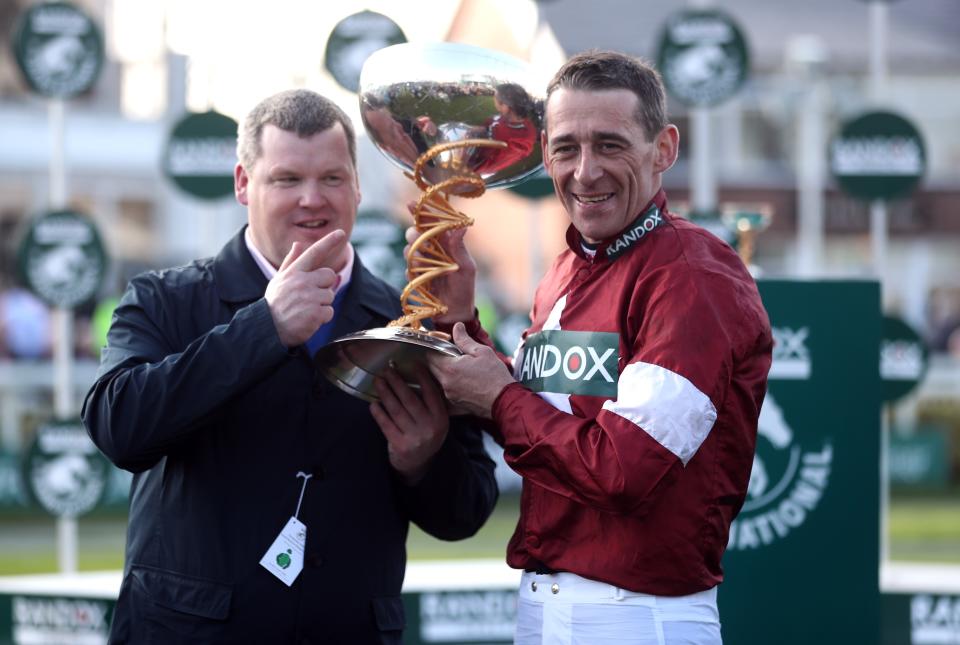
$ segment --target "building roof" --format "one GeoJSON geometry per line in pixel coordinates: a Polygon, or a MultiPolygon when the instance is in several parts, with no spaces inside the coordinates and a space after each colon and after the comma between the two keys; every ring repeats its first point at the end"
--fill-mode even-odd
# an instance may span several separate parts
{"type": "MultiPolygon", "coordinates": [[[[775,71],[783,67],[786,45],[794,36],[811,34],[821,37],[828,53],[827,71],[834,73],[867,73],[869,65],[870,23],[870,2],[862,0],[795,0],[788,2],[765,0],[716,0],[711,7],[727,12],[738,23],[749,45],[753,70],[757,72],[775,71]]],[[[592,48],[615,49],[654,60],[661,32],[669,16],[685,6],[674,0],[540,0],[541,19],[548,22],[567,55],[592,48]]],[[[960,3],[955,0],[901,0],[889,2],[887,57],[889,74],[932,73],[960,73],[960,3]]]]}

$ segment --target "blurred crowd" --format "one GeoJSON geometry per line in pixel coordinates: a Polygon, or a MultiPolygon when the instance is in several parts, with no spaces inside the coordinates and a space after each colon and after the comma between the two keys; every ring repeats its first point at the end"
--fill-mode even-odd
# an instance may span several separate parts
{"type": "MultiPolygon", "coordinates": [[[[31,292],[21,287],[11,287],[0,291],[0,360],[43,360],[51,357],[56,340],[52,309],[31,292]]],[[[73,333],[74,358],[99,359],[99,351],[105,335],[104,324],[109,322],[112,300],[99,303],[91,303],[74,310],[73,333]]]]}

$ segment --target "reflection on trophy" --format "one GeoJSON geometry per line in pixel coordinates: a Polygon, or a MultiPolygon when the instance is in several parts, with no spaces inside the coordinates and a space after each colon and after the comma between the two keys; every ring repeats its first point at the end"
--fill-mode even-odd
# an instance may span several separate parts
{"type": "Polygon", "coordinates": [[[721,220],[726,227],[737,235],[737,247],[738,253],[745,265],[753,272],[756,268],[751,265],[755,246],[755,237],[770,225],[772,218],[772,208],[767,204],[727,204],[722,209],[721,220]]]}
{"type": "Polygon", "coordinates": [[[450,197],[478,198],[486,189],[510,186],[522,182],[540,169],[543,98],[531,91],[526,64],[508,56],[481,48],[449,43],[422,45],[406,43],[381,49],[368,58],[361,71],[359,95],[363,124],[373,143],[415,183],[421,192],[414,211],[414,225],[419,235],[407,251],[407,284],[401,294],[402,316],[384,328],[366,330],[336,339],[318,352],[315,359],[327,378],[342,390],[369,401],[376,400],[373,378],[392,366],[413,387],[417,387],[413,369],[431,350],[454,356],[461,354],[446,334],[427,330],[422,321],[446,312],[448,307],[431,292],[431,281],[459,269],[439,241],[445,232],[470,226],[474,221],[451,205],[450,197]]]}

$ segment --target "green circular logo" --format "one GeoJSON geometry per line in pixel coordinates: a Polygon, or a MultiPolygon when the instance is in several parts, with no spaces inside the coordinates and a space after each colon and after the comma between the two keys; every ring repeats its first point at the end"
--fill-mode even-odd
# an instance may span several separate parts
{"type": "Polygon", "coordinates": [[[906,395],[916,387],[926,373],[929,353],[926,345],[915,330],[902,320],[896,317],[884,316],[882,324],[882,333],[880,353],[880,372],[882,387],[882,397],[885,402],[892,402],[906,395]]]}
{"type": "Polygon", "coordinates": [[[381,14],[366,10],[346,17],[337,24],[332,31],[325,48],[325,66],[339,85],[353,92],[358,92],[361,68],[370,54],[385,47],[407,42],[405,35],[398,25],[388,17],[381,14]]]}
{"type": "Polygon", "coordinates": [[[164,174],[179,188],[189,194],[202,199],[217,199],[233,194],[234,188],[233,174],[236,161],[238,125],[232,118],[214,111],[202,113],[189,113],[175,124],[164,152],[162,161],[164,174]]]}
{"type": "Polygon", "coordinates": [[[27,84],[35,91],[45,96],[67,98],[88,91],[96,81],[101,71],[104,55],[103,39],[95,23],[84,13],[73,5],[63,2],[45,2],[33,6],[22,14],[14,31],[13,46],[16,61],[27,84]]]}
{"type": "Polygon", "coordinates": [[[682,102],[695,106],[712,106],[726,100],[738,91],[747,77],[749,66],[749,57],[746,42],[739,28],[731,17],[719,10],[691,10],[678,12],[669,18],[661,36],[658,49],[658,66],[668,91],[682,102]]]}
{"type": "Polygon", "coordinates": [[[847,122],[830,145],[829,162],[832,173],[844,191],[855,197],[867,200],[887,200],[907,194],[914,189],[925,172],[926,158],[924,143],[919,131],[907,119],[894,113],[885,111],[874,111],[859,116],[847,122]]]}
{"type": "Polygon", "coordinates": [[[110,465],[92,442],[79,419],[48,422],[38,427],[35,437],[23,463],[23,475],[27,490],[34,501],[52,515],[60,517],[77,517],[90,511],[100,504],[106,491],[110,473],[110,465]]]}
{"type": "Polygon", "coordinates": [[[106,273],[107,257],[97,229],[93,222],[86,216],[72,211],[65,210],[48,212],[32,221],[21,243],[18,255],[18,264],[23,281],[30,290],[48,304],[56,307],[71,308],[87,302],[99,291],[106,273]]]}

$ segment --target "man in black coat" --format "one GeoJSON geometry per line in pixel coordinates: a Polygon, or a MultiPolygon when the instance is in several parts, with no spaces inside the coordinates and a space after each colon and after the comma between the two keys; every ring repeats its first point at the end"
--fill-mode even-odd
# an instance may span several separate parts
{"type": "Polygon", "coordinates": [[[124,577],[110,633],[112,643],[400,643],[404,620],[400,593],[406,562],[405,541],[410,520],[439,539],[461,539],[474,534],[490,514],[497,496],[492,462],[483,450],[480,433],[465,417],[450,420],[438,386],[424,372],[418,393],[393,374],[378,383],[381,402],[370,406],[337,390],[318,374],[310,355],[327,340],[361,329],[379,327],[400,315],[398,294],[364,268],[348,242],[359,202],[354,131],[348,118],[332,102],[312,92],[297,89],[267,98],[247,116],[240,134],[235,179],[236,198],[248,208],[248,223],[215,257],[134,278],[116,311],[96,381],[83,403],[82,418],[94,442],[117,465],[133,472],[124,577]]]}

